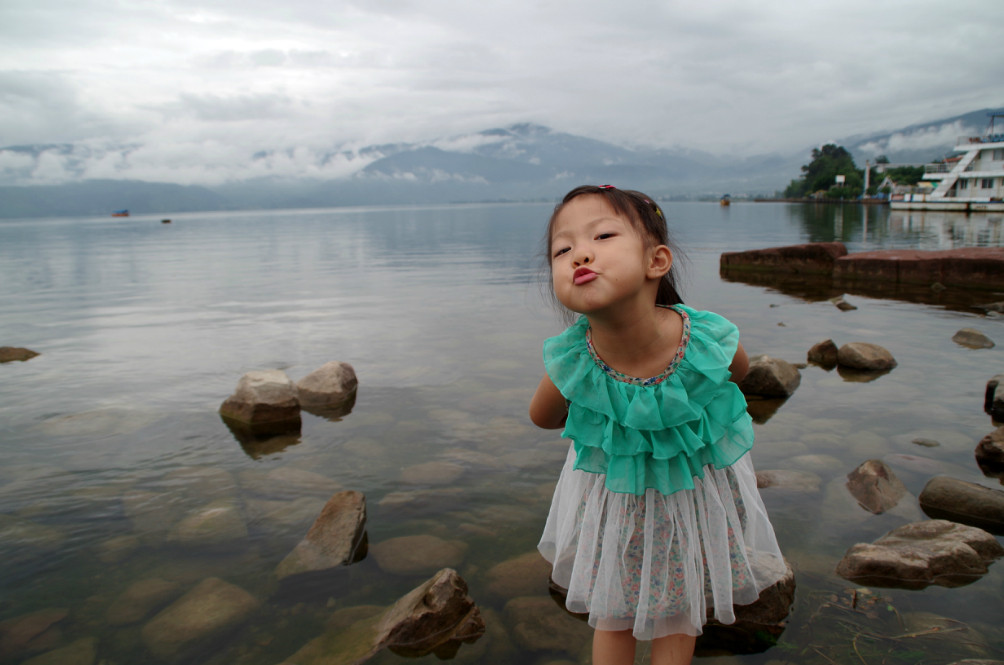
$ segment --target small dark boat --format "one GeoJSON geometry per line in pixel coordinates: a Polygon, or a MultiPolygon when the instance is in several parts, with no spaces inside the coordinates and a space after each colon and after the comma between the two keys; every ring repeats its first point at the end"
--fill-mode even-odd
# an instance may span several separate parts
{"type": "Polygon", "coordinates": [[[130,213],[129,214],[129,210],[125,209],[123,210],[117,210],[112,212],[112,216],[115,217],[128,217],[130,213]]]}

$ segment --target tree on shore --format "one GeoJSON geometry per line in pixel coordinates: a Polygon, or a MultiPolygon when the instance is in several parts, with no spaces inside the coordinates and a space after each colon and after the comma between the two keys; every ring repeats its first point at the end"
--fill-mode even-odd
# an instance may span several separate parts
{"type": "Polygon", "coordinates": [[[850,153],[843,147],[831,143],[812,150],[812,162],[801,167],[802,175],[799,179],[792,180],[784,193],[785,198],[802,198],[812,196],[819,192],[826,198],[846,199],[859,197],[862,193],[864,177],[863,171],[857,168],[850,153]],[[837,175],[841,175],[845,178],[843,184],[837,183],[837,175]]]}

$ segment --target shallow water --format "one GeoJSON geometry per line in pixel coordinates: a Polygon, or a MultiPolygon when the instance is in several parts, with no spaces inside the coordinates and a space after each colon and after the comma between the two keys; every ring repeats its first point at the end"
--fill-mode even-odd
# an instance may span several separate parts
{"type": "MultiPolygon", "coordinates": [[[[277,592],[270,574],[306,531],[323,502],[338,488],[365,492],[370,546],[404,535],[429,534],[461,544],[459,570],[489,622],[489,634],[456,654],[462,662],[532,663],[580,656],[582,643],[561,650],[529,651],[514,641],[502,599],[486,590],[491,566],[534,549],[566,448],[553,433],[533,429],[524,413],[540,372],[540,342],[563,325],[541,296],[539,242],[550,205],[524,204],[193,214],[151,217],[0,221],[0,345],[29,347],[42,354],[27,362],[0,364],[0,560],[4,561],[0,621],[43,608],[67,608],[59,645],[84,637],[97,637],[99,659],[112,663],[149,660],[137,624],[111,625],[107,610],[131,583],[157,576],[186,589],[208,576],[220,576],[255,595],[263,605],[243,629],[215,643],[212,662],[277,663],[321,632],[332,610],[391,603],[433,573],[395,575],[382,572],[372,555],[324,583],[277,592]],[[332,359],[352,363],[361,383],[352,413],[337,421],[305,414],[300,435],[242,446],[216,412],[247,370],[281,368],[295,381],[332,359]],[[237,506],[247,532],[225,547],[181,547],[170,535],[187,512],[218,500],[237,506]],[[415,465],[438,461],[460,465],[459,477],[408,483],[415,465]]],[[[832,572],[845,549],[923,515],[909,498],[895,514],[874,516],[858,508],[843,487],[846,474],[869,457],[885,459],[915,497],[930,477],[941,472],[999,489],[976,468],[972,449],[993,426],[982,410],[985,382],[1004,369],[1004,318],[953,305],[951,292],[935,303],[846,294],[857,309],[843,313],[825,299],[719,278],[720,252],[810,241],[843,240],[851,251],[894,247],[931,249],[1004,244],[1001,217],[896,212],[870,207],[736,203],[727,208],[701,203],[668,203],[666,212],[684,254],[684,298],[692,305],[720,312],[739,324],[746,349],[799,362],[818,340],[875,342],[889,349],[900,363],[894,371],[864,384],[809,366],[796,393],[757,429],[756,468],[806,471],[818,480],[818,492],[762,491],[784,551],[796,571],[797,601],[781,643],[761,654],[708,657],[707,663],[946,662],[976,653],[1004,654],[1003,563],[968,587],[911,591],[877,589],[850,608],[854,586],[832,572]],[[908,623],[925,612],[956,622],[936,642],[908,623]],[[950,341],[961,327],[977,328],[999,343],[994,349],[972,350],[950,341]]],[[[403,662],[400,656],[383,654],[379,662],[403,662]]]]}

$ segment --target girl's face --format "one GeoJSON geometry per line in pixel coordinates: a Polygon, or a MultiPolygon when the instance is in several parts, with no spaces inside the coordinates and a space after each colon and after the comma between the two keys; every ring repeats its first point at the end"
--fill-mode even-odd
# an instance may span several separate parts
{"type": "Polygon", "coordinates": [[[566,203],[554,221],[551,238],[551,268],[554,291],[559,301],[570,310],[584,314],[597,313],[626,304],[654,304],[654,291],[650,288],[652,249],[648,248],[632,222],[615,211],[601,195],[581,195],[566,203]]]}

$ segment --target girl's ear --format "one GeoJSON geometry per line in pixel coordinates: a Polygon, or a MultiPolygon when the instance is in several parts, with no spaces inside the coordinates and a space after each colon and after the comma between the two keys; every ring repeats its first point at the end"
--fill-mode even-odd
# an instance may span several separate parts
{"type": "Polygon", "coordinates": [[[673,258],[671,250],[666,245],[660,245],[651,250],[649,264],[647,270],[647,276],[651,279],[660,279],[669,272],[672,266],[673,258]]]}

